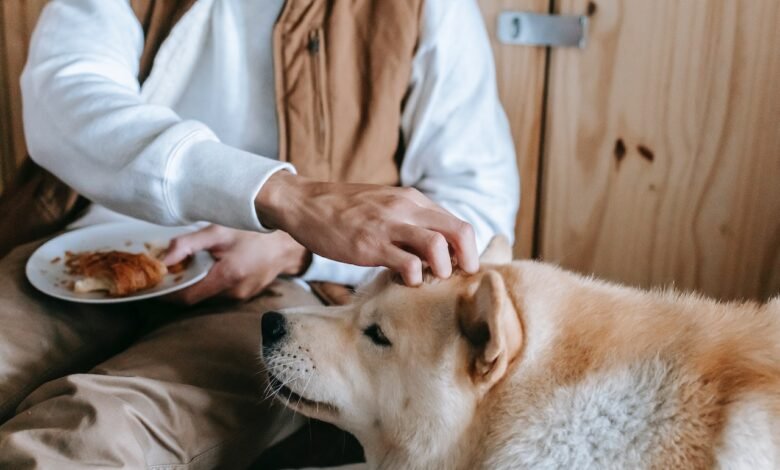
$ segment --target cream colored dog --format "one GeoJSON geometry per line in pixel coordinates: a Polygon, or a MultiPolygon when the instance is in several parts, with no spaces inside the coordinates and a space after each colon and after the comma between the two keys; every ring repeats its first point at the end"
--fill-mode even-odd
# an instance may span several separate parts
{"type": "Polygon", "coordinates": [[[385,274],[359,294],[353,304],[343,307],[301,309],[267,313],[263,318],[263,356],[274,392],[287,406],[306,415],[336,424],[355,435],[364,447],[369,468],[391,469],[616,468],[687,468],[780,469],[780,298],[765,305],[714,302],[700,297],[669,292],[646,292],[588,279],[539,262],[519,261],[509,264],[509,248],[494,240],[477,275],[456,275],[447,281],[430,280],[421,288],[406,288],[385,274]]]}

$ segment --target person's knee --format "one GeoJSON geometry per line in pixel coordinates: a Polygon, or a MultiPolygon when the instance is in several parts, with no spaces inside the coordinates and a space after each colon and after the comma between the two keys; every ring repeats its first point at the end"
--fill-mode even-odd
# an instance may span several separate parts
{"type": "Polygon", "coordinates": [[[129,383],[136,378],[126,377],[117,377],[95,374],[72,374],[43,384],[22,401],[17,410],[17,416],[25,417],[31,424],[40,422],[42,427],[89,433],[97,433],[94,437],[107,436],[123,429],[129,430],[143,415],[142,410],[125,400],[123,396],[130,390],[129,383]]]}
{"type": "MultiPolygon", "coordinates": [[[[244,394],[134,376],[112,375],[108,373],[74,374],[45,384],[28,396],[20,406],[16,416],[0,428],[0,454],[16,455],[17,462],[24,456],[47,462],[65,461],[80,464],[106,459],[133,468],[152,465],[185,464],[206,459],[240,459],[242,464],[247,464],[268,446],[295,431],[303,422],[286,409],[244,394]]],[[[8,463],[0,457],[0,467],[8,463]]],[[[163,363],[154,367],[166,367],[163,363]]]]}
{"type": "Polygon", "coordinates": [[[0,427],[0,467],[20,468],[30,463],[45,468],[57,462],[66,467],[65,461],[77,466],[104,465],[120,463],[134,468],[144,466],[144,446],[137,438],[135,431],[140,424],[135,409],[127,406],[115,392],[114,387],[104,382],[101,377],[88,374],[77,374],[58,379],[42,385],[27,397],[19,406],[15,416],[0,427]]]}

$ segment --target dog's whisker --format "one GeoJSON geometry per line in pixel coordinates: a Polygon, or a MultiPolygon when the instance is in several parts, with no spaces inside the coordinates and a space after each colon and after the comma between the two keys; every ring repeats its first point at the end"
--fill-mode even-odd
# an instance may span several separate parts
{"type": "Polygon", "coordinates": [[[297,404],[296,405],[297,408],[300,404],[301,399],[305,396],[306,391],[313,375],[314,374],[309,374],[303,389],[301,393],[299,395],[299,399],[297,404]]]}
{"type": "Polygon", "coordinates": [[[280,381],[278,385],[275,388],[273,383],[269,383],[269,391],[266,398],[272,398],[280,392],[282,388],[284,388],[288,382],[282,382],[280,381]]]}
{"type": "Polygon", "coordinates": [[[274,383],[269,381],[268,385],[266,387],[265,392],[264,390],[265,399],[269,399],[274,397],[281,389],[283,386],[283,384],[280,384],[276,387],[274,387],[274,383]]]}
{"type": "Polygon", "coordinates": [[[286,408],[290,408],[290,396],[288,393],[288,397],[287,395],[285,405],[286,408]]]}
{"type": "Polygon", "coordinates": [[[296,413],[297,413],[296,409],[298,409],[301,401],[305,395],[307,389],[313,375],[314,374],[309,374],[306,382],[302,391],[299,395],[299,398],[295,408],[293,411],[294,411],[292,419],[294,419],[296,413]]]}
{"type": "Polygon", "coordinates": [[[269,381],[262,393],[263,397],[263,399],[267,399],[271,397],[273,390],[273,386],[271,382],[269,381]]]}
{"type": "MultiPolygon", "coordinates": [[[[270,393],[266,397],[266,399],[274,398],[284,387],[289,387],[293,383],[304,378],[303,374],[300,373],[292,377],[284,379],[276,378],[279,382],[279,386],[273,389],[273,384],[269,382],[269,385],[271,389],[270,393]]],[[[286,405],[289,406],[289,396],[286,405]]]]}

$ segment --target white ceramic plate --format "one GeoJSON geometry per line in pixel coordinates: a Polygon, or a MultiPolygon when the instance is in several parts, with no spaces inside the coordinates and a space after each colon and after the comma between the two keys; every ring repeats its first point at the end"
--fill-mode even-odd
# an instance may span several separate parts
{"type": "Polygon", "coordinates": [[[129,296],[116,298],[101,292],[82,294],[73,292],[68,286],[69,282],[78,279],[66,273],[65,258],[65,251],[74,252],[116,250],[138,253],[147,251],[148,246],[166,248],[171,238],[197,230],[194,226],[180,227],[165,227],[138,221],[102,224],[86,227],[65,233],[45,243],[34,252],[27,262],[26,273],[28,279],[34,287],[48,295],[65,300],[86,303],[116,303],[133,301],[160,296],[182,289],[199,281],[205,277],[214,263],[210,255],[205,251],[196,253],[185,271],[175,274],[168,274],[158,286],[129,296]]]}

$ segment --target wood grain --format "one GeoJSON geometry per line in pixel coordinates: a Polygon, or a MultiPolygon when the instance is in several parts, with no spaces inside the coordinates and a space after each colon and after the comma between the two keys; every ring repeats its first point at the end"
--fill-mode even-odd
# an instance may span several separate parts
{"type": "Polygon", "coordinates": [[[12,161],[10,155],[12,155],[11,134],[11,119],[8,98],[9,89],[7,83],[7,66],[5,38],[5,24],[4,9],[0,5],[0,195],[2,194],[8,172],[6,166],[8,162],[12,161]]]}
{"type": "MultiPolygon", "coordinates": [[[[780,3],[776,0],[653,0],[596,0],[587,50],[554,50],[551,59],[548,123],[544,154],[541,256],[574,269],[641,286],[675,285],[685,289],[696,289],[721,298],[765,298],[780,292],[780,55],[780,3]]],[[[560,0],[556,10],[567,13],[587,12],[587,0],[560,0]]]]}
{"type": "Polygon", "coordinates": [[[546,49],[542,48],[499,44],[495,31],[498,12],[509,10],[518,10],[540,12],[548,12],[549,0],[480,0],[479,2],[490,34],[496,63],[499,93],[512,129],[521,181],[521,199],[515,234],[514,256],[518,258],[529,258],[533,253],[539,169],[540,142],[545,80],[546,49]]]}
{"type": "Polygon", "coordinates": [[[22,105],[19,81],[27,56],[29,40],[40,12],[47,0],[1,0],[0,5],[0,73],[0,118],[2,122],[0,126],[0,177],[0,190],[11,181],[17,169],[25,158],[26,150],[22,122],[22,105]]]}

